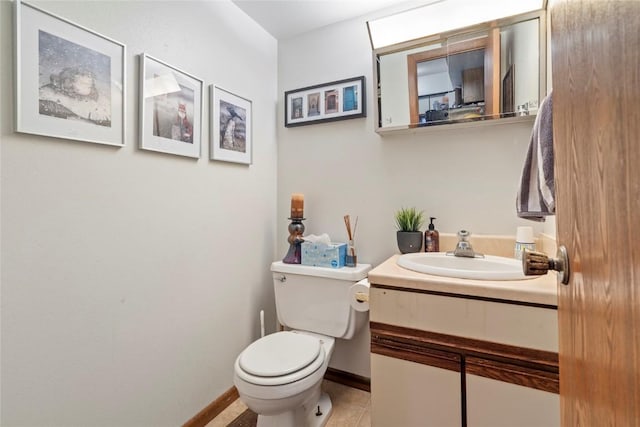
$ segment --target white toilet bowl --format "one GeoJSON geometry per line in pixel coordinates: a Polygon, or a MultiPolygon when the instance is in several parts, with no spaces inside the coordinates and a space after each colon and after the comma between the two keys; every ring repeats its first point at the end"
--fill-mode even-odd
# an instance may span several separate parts
{"type": "Polygon", "coordinates": [[[367,323],[368,314],[354,308],[358,304],[350,289],[365,278],[371,266],[367,264],[359,264],[355,267],[335,269],[284,263],[277,260],[271,266],[278,323],[289,330],[264,336],[251,344],[237,357],[234,367],[234,383],[243,402],[258,415],[257,427],[324,427],[331,413],[332,405],[328,395],[321,392],[322,381],[332,355],[336,339],[350,340],[367,323]]]}
{"type": "Polygon", "coordinates": [[[321,392],[321,386],[335,343],[335,338],[303,331],[284,331],[268,335],[251,344],[237,357],[234,368],[234,383],[242,400],[250,409],[258,414],[258,427],[300,427],[307,426],[320,427],[325,425],[331,412],[331,400],[321,392]]]}

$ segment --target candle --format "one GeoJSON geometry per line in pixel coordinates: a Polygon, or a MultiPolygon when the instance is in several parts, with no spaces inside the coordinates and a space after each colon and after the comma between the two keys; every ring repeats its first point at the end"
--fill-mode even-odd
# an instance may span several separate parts
{"type": "Polygon", "coordinates": [[[294,193],[291,198],[291,218],[303,218],[304,194],[294,193]]]}

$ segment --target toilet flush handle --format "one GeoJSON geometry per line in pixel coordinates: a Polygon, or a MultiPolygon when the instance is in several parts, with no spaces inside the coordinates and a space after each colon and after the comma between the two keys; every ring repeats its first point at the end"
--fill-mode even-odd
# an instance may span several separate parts
{"type": "Polygon", "coordinates": [[[286,276],[282,275],[278,280],[283,283],[286,282],[286,276]]]}

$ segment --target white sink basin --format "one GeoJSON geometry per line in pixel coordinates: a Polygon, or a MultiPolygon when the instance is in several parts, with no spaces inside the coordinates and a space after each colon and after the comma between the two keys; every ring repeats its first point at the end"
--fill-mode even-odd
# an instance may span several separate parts
{"type": "Polygon", "coordinates": [[[428,253],[412,253],[401,255],[396,262],[401,267],[414,271],[433,275],[466,279],[487,280],[520,280],[531,279],[538,276],[524,276],[522,269],[522,262],[516,259],[486,255],[482,258],[474,258],[458,257],[441,252],[432,252],[428,253]]]}

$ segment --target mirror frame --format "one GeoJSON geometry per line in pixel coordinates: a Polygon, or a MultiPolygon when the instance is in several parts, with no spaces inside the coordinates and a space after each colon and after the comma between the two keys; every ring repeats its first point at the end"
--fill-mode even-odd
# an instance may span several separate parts
{"type": "MultiPolygon", "coordinates": [[[[539,69],[538,74],[539,103],[546,94],[547,50],[547,34],[546,9],[539,10],[449,31],[397,44],[372,50],[374,95],[376,100],[374,111],[374,124],[376,133],[381,134],[433,131],[464,127],[482,126],[534,121],[537,111],[529,115],[510,117],[500,117],[500,113],[494,114],[487,114],[483,119],[452,123],[445,123],[429,126],[422,126],[418,123],[413,123],[382,127],[380,114],[382,105],[380,83],[380,74],[379,57],[383,55],[397,53],[442,42],[450,38],[461,37],[482,31],[487,31],[490,35],[483,47],[491,52],[495,48],[496,40],[500,41],[494,34],[499,33],[500,28],[533,19],[539,19],[538,26],[539,69]]],[[[490,72],[485,74],[485,88],[491,95],[486,103],[488,112],[494,110],[494,106],[499,104],[501,95],[499,73],[494,73],[491,65],[485,59],[485,69],[490,66],[490,72]]],[[[411,78],[415,82],[417,78],[415,70],[408,69],[409,99],[417,99],[416,88],[411,83],[411,78]]],[[[410,117],[418,117],[418,112],[411,102],[408,107],[410,117]]],[[[434,55],[431,51],[425,51],[425,56],[434,55]]],[[[419,54],[413,54],[415,60],[419,54]]]]}

